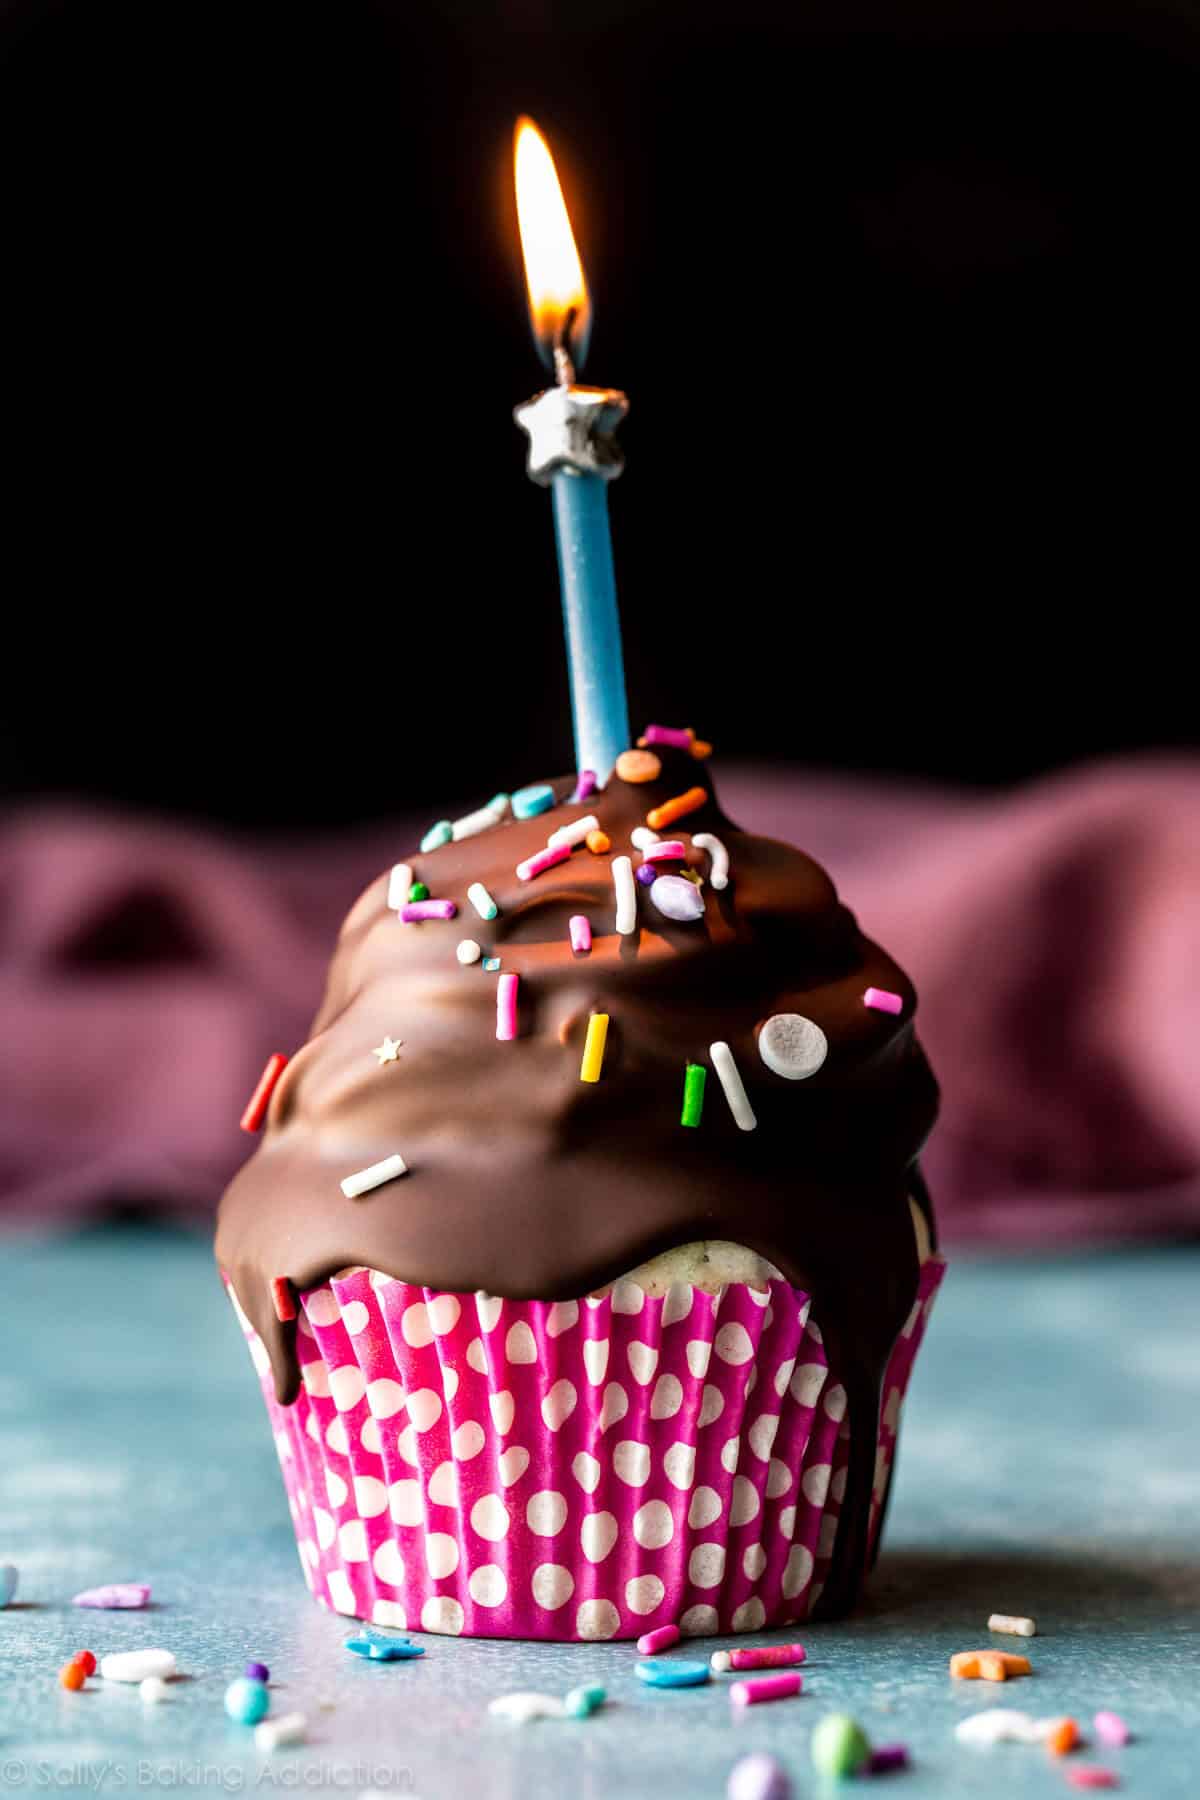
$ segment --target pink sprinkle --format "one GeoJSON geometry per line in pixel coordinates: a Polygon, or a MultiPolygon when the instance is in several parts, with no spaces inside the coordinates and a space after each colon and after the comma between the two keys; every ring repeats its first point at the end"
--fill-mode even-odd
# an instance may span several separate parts
{"type": "Polygon", "coordinates": [[[150,1598],[151,1590],[149,1584],[133,1583],[118,1583],[99,1587],[81,1592],[74,1597],[73,1604],[82,1607],[98,1609],[139,1609],[146,1606],[150,1598]]]}
{"type": "Polygon", "coordinates": [[[1079,1789],[1110,1789],[1119,1786],[1119,1778],[1115,1772],[1098,1765],[1083,1765],[1077,1764],[1066,1770],[1066,1778],[1069,1785],[1079,1789]]]}
{"type": "Polygon", "coordinates": [[[589,920],[584,915],[575,915],[569,919],[569,929],[571,945],[574,952],[584,954],[589,953],[592,946],[592,934],[589,920]]]}
{"type": "Polygon", "coordinates": [[[1100,1741],[1109,1746],[1123,1746],[1130,1741],[1131,1731],[1122,1717],[1111,1711],[1103,1710],[1096,1713],[1093,1721],[1095,1732],[1100,1741]]]}
{"type": "Polygon", "coordinates": [[[641,1636],[637,1641],[637,1651],[643,1655],[653,1655],[672,1646],[680,1641],[682,1634],[678,1626],[671,1623],[641,1636]]]}
{"type": "Polygon", "coordinates": [[[451,920],[456,916],[457,908],[456,903],[450,900],[426,900],[422,901],[406,903],[400,912],[400,919],[404,922],[419,922],[429,920],[451,920]]]}
{"type": "Polygon", "coordinates": [[[796,1666],[806,1661],[806,1649],[799,1643],[781,1646],[763,1646],[732,1650],[729,1654],[731,1670],[747,1670],[796,1666]]]}
{"type": "Polygon", "coordinates": [[[664,840],[648,845],[643,854],[643,863],[650,863],[667,860],[682,860],[686,853],[684,844],[678,840],[664,840]]]}
{"type": "Polygon", "coordinates": [[[672,728],[651,724],[646,727],[643,738],[646,745],[658,744],[690,751],[693,740],[691,731],[672,728]]]}
{"type": "Polygon", "coordinates": [[[496,1036],[499,1041],[511,1041],[517,1038],[517,992],[519,976],[514,973],[503,973],[498,977],[497,990],[497,1015],[496,1036]]]}
{"type": "Polygon", "coordinates": [[[577,804],[587,799],[595,792],[597,785],[596,773],[588,768],[579,772],[575,789],[570,798],[570,804],[577,804]]]}
{"type": "Polygon", "coordinates": [[[898,1014],[902,1011],[903,1003],[902,996],[890,991],[869,987],[863,995],[863,1004],[871,1009],[892,1014],[898,1014]]]}
{"type": "Polygon", "coordinates": [[[734,1683],[729,1690],[731,1702],[739,1706],[749,1706],[799,1694],[802,1690],[802,1677],[796,1673],[784,1673],[753,1680],[734,1683]]]}
{"type": "Polygon", "coordinates": [[[868,1774],[889,1773],[909,1766],[909,1757],[907,1747],[902,1744],[891,1744],[872,1749],[866,1768],[868,1774]]]}
{"type": "Polygon", "coordinates": [[[516,877],[522,881],[528,881],[548,868],[569,858],[571,851],[571,845],[561,844],[553,847],[548,846],[516,866],[516,877]]]}

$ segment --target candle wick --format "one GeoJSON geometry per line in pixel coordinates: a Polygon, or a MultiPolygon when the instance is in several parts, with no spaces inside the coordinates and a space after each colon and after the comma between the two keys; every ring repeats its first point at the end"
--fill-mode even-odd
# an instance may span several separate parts
{"type": "Polygon", "coordinates": [[[567,346],[578,310],[573,305],[567,311],[557,331],[553,354],[556,383],[561,387],[571,387],[575,380],[575,369],[567,346]]]}

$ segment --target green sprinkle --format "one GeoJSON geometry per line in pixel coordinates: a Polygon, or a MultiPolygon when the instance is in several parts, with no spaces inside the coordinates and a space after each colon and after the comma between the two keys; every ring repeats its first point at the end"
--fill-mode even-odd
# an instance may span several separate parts
{"type": "Polygon", "coordinates": [[[706,1079],[706,1070],[704,1066],[688,1063],[686,1069],[681,1124],[687,1127],[698,1127],[702,1117],[706,1079]]]}
{"type": "Polygon", "coordinates": [[[416,903],[429,898],[429,888],[422,882],[416,881],[410,889],[408,899],[410,903],[416,903]]]}
{"type": "Polygon", "coordinates": [[[508,810],[510,803],[510,794],[501,792],[494,795],[487,803],[487,810],[502,814],[508,810]]]}
{"type": "Polygon", "coordinates": [[[424,854],[440,847],[451,841],[453,836],[453,828],[451,822],[447,820],[441,820],[429,829],[421,840],[420,849],[424,854]]]}
{"type": "Polygon", "coordinates": [[[502,960],[498,957],[487,957],[483,959],[482,967],[486,972],[494,972],[500,969],[502,960]]]}
{"type": "Polygon", "coordinates": [[[607,1697],[605,1687],[596,1684],[574,1688],[564,1697],[564,1706],[568,1716],[578,1718],[587,1717],[604,1705],[607,1697]]]}
{"type": "Polygon", "coordinates": [[[855,1720],[848,1715],[828,1714],[821,1720],[814,1731],[811,1742],[812,1763],[819,1773],[839,1777],[858,1774],[868,1762],[871,1752],[867,1737],[855,1720]]]}

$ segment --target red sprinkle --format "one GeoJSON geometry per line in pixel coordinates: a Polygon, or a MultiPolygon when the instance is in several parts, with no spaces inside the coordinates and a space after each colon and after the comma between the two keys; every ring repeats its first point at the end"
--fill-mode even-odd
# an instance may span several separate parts
{"type": "Polygon", "coordinates": [[[1067,1782],[1072,1786],[1079,1789],[1110,1789],[1119,1786],[1119,1776],[1113,1771],[1098,1765],[1074,1765],[1066,1771],[1067,1782]]]}
{"type": "Polygon", "coordinates": [[[280,1053],[274,1053],[269,1059],[240,1120],[241,1129],[248,1133],[255,1133],[260,1129],[273,1092],[281,1074],[288,1061],[288,1057],[280,1053]]]}
{"type": "Polygon", "coordinates": [[[277,1277],[272,1280],[272,1297],[277,1319],[282,1323],[289,1322],[297,1317],[297,1311],[293,1289],[289,1279],[285,1277],[277,1277]]]}
{"type": "Polygon", "coordinates": [[[95,1673],[97,1666],[96,1658],[90,1650],[83,1650],[78,1652],[71,1658],[71,1662],[77,1665],[83,1669],[85,1676],[90,1676],[95,1673]]]}

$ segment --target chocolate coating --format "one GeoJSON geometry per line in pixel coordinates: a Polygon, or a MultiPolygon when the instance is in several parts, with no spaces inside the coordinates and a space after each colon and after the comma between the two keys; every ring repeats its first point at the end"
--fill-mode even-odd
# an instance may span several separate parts
{"type": "Polygon", "coordinates": [[[298,1393],[294,1324],[276,1320],[270,1283],[283,1275],[303,1290],[356,1263],[435,1289],[549,1299],[580,1297],[661,1250],[702,1238],[729,1238],[760,1252],[809,1293],[849,1399],[853,1450],[839,1544],[823,1610],[848,1605],[863,1565],[882,1371],[916,1294],[918,1274],[908,1195],[924,1196],[914,1162],[937,1114],[937,1086],[913,1032],[914,988],[890,956],[861,934],[824,871],[798,849],[740,831],[722,815],[705,762],[661,746],[662,773],[652,783],[611,780],[605,792],[570,806],[571,779],[555,782],[556,809],[408,859],[433,896],[458,902],[457,920],[404,925],[386,906],[386,871],[360,897],[344,923],[309,1042],[290,1059],[270,1102],[263,1141],[223,1196],[215,1252],[269,1353],[281,1402],[298,1393]],[[715,832],[730,852],[730,884],[719,893],[705,880],[703,919],[673,923],[638,884],[639,932],[617,937],[611,864],[655,806],[698,785],[707,801],[662,834],[684,839],[687,865],[707,878],[710,857],[691,843],[693,832],[715,832]],[[680,1126],[684,1070],[720,1038],[729,1042],[758,1119],[756,1131],[739,1131],[713,1077],[699,1130],[680,1126]],[[828,1057],[808,1080],[781,1079],[758,1056],[757,1031],[774,1013],[808,1016],[828,1038],[828,1057]],[[514,873],[558,825],[595,811],[612,848],[598,857],[584,847],[527,883],[514,873]],[[496,976],[457,962],[456,944],[468,934],[519,978],[517,1040],[496,1041],[496,976]],[[340,1180],[399,1151],[410,1173],[351,1202],[342,1196],[340,1180]],[[580,1082],[580,1062],[590,1013],[611,1016],[601,1080],[580,1082]],[[867,1009],[861,997],[871,985],[902,995],[899,1015],[867,1009]],[[567,921],[578,912],[592,921],[591,954],[572,952],[567,921]],[[495,921],[479,920],[466,897],[480,881],[500,907],[495,921]],[[403,1040],[398,1060],[380,1064],[371,1052],[387,1036],[403,1040]]]}

